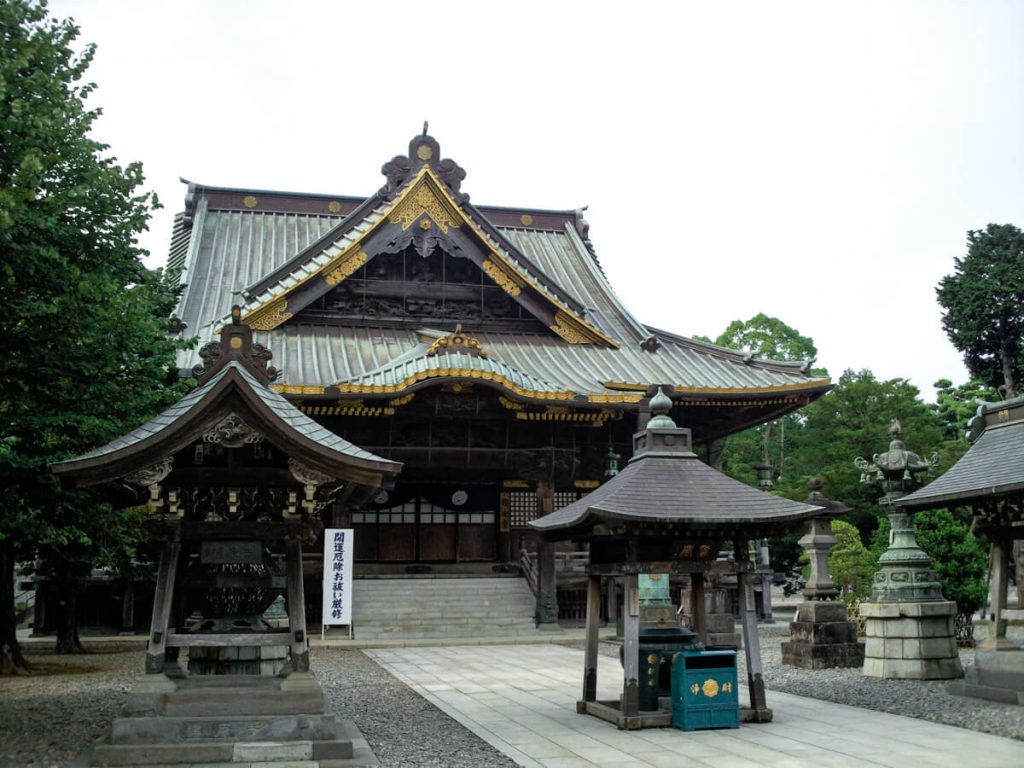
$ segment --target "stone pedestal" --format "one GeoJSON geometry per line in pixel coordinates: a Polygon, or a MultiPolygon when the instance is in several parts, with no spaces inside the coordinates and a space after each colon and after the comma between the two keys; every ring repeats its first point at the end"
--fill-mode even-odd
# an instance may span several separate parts
{"type": "Polygon", "coordinates": [[[110,732],[93,747],[91,765],[130,766],[212,763],[266,762],[278,760],[305,761],[357,760],[359,765],[376,763],[353,723],[336,719],[329,711],[323,691],[309,672],[281,678],[246,675],[212,675],[174,680],[156,674],[145,675],[127,695],[124,713],[114,720],[110,732]]]}
{"type": "Polygon", "coordinates": [[[974,665],[968,670],[963,680],[952,681],[947,687],[950,693],[1016,705],[1024,705],[1024,649],[991,651],[977,650],[974,665]]]}
{"type": "Polygon", "coordinates": [[[865,648],[857,639],[855,622],[849,621],[846,608],[842,603],[831,601],[808,601],[799,605],[795,620],[790,623],[791,639],[781,645],[783,664],[805,669],[815,669],[859,667],[864,663],[865,648]]]}
{"type": "Polygon", "coordinates": [[[863,674],[874,677],[904,679],[950,679],[962,677],[963,673],[956,644],[953,620],[956,613],[956,603],[949,601],[926,602],[869,602],[861,605],[860,612],[865,621],[866,642],[863,674]]]}

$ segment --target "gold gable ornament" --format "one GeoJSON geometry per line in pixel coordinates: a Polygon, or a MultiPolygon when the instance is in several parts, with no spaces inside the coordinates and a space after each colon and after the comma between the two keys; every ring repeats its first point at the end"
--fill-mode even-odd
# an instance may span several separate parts
{"type": "Polygon", "coordinates": [[[455,331],[436,340],[425,353],[430,358],[440,353],[463,352],[472,356],[487,358],[487,354],[479,340],[462,332],[462,327],[460,322],[456,327],[455,331]]]}

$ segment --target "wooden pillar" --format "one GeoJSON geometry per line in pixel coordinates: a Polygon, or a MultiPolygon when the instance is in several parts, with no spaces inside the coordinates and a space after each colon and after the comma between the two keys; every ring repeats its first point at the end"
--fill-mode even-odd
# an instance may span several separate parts
{"type": "Polygon", "coordinates": [[[705,574],[701,572],[696,572],[691,575],[691,602],[690,611],[694,624],[693,629],[701,643],[707,644],[707,617],[705,591],[705,574]]]}
{"type": "Polygon", "coordinates": [[[555,545],[540,538],[538,542],[537,566],[538,586],[536,600],[535,618],[538,625],[557,626],[558,617],[555,545]]]}
{"type": "Polygon", "coordinates": [[[600,611],[600,591],[601,577],[597,575],[589,575],[588,581],[586,613],[585,655],[583,689],[583,702],[596,702],[598,654],[600,611]]]}
{"type": "Polygon", "coordinates": [[[623,655],[624,681],[620,712],[626,717],[637,717],[639,713],[639,603],[638,577],[635,572],[624,577],[623,635],[623,655]]]}
{"type": "Polygon", "coordinates": [[[177,568],[181,549],[180,540],[162,542],[155,591],[151,626],[145,664],[145,673],[150,674],[159,674],[164,672],[167,636],[169,629],[172,603],[174,598],[177,568]]]}
{"type": "Polygon", "coordinates": [[[618,582],[616,576],[609,576],[606,580],[606,604],[607,622],[609,626],[615,626],[618,620],[619,612],[619,606],[617,590],[618,582]]]}
{"type": "Polygon", "coordinates": [[[995,535],[992,540],[990,558],[990,580],[992,628],[989,636],[978,647],[985,650],[1014,650],[1018,647],[1006,638],[1006,622],[1004,615],[1007,603],[1009,567],[1009,550],[1012,545],[1007,536],[995,535]]]}
{"type": "Polygon", "coordinates": [[[285,545],[287,590],[287,610],[289,621],[291,656],[291,669],[295,672],[308,672],[310,668],[307,631],[306,627],[301,540],[296,536],[286,539],[285,545]]]}
{"type": "Polygon", "coordinates": [[[124,586],[122,600],[122,621],[121,634],[134,634],[135,628],[134,606],[135,600],[135,583],[134,578],[129,577],[126,581],[124,586]]]}
{"type": "Polygon", "coordinates": [[[771,712],[767,707],[763,674],[763,670],[757,625],[757,612],[752,581],[754,577],[748,551],[748,543],[745,538],[735,537],[735,557],[737,568],[739,609],[746,657],[750,706],[756,722],[771,718],[771,712]]]}

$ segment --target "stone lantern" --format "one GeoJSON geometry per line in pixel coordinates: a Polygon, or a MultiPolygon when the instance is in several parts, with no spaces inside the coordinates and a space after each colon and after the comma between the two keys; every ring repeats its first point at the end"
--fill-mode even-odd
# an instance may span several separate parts
{"type": "Polygon", "coordinates": [[[926,460],[907,448],[901,437],[900,423],[894,419],[890,429],[891,440],[888,452],[873,455],[871,462],[859,457],[854,462],[861,471],[861,482],[878,482],[885,493],[878,501],[889,519],[891,528],[889,547],[880,559],[880,570],[875,574],[870,601],[861,606],[861,616],[865,618],[866,637],[864,674],[882,678],[948,679],[962,676],[953,623],[957,604],[945,600],[930,558],[917,544],[914,533],[912,513],[895,502],[922,485],[920,477],[938,463],[937,455],[926,460]]]}
{"type": "Polygon", "coordinates": [[[805,669],[819,669],[841,667],[860,667],[864,662],[864,649],[857,639],[855,622],[849,621],[846,606],[837,600],[839,592],[831,577],[828,566],[828,558],[836,542],[831,530],[831,521],[850,510],[845,504],[825,498],[821,492],[821,479],[815,476],[810,483],[810,494],[804,503],[820,507],[825,511],[808,522],[807,533],[798,541],[810,559],[810,575],[803,590],[804,602],[799,605],[794,621],[790,625],[790,641],[782,643],[783,663],[805,669]]]}

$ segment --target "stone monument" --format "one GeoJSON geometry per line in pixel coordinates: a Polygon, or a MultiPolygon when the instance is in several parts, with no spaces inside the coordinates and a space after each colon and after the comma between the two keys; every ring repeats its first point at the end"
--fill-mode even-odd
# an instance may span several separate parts
{"type": "Polygon", "coordinates": [[[908,450],[901,438],[900,423],[894,419],[890,428],[891,442],[888,451],[874,455],[871,462],[859,457],[854,462],[861,471],[861,482],[877,481],[885,493],[878,501],[889,519],[891,527],[889,547],[880,559],[880,570],[875,574],[870,601],[861,605],[861,615],[865,620],[866,647],[863,671],[865,675],[884,678],[929,679],[954,679],[963,675],[956,643],[953,621],[957,610],[955,602],[945,600],[930,558],[916,543],[912,513],[896,505],[896,501],[920,486],[919,476],[937,464],[937,455],[927,460],[908,450]]]}
{"type": "Polygon", "coordinates": [[[857,641],[855,622],[849,621],[846,606],[836,599],[839,593],[832,580],[828,566],[829,555],[836,541],[831,531],[831,520],[850,510],[846,505],[826,498],[821,493],[821,478],[813,478],[810,484],[811,492],[805,502],[823,508],[827,512],[809,521],[807,533],[798,541],[809,557],[810,575],[803,591],[804,601],[798,606],[795,620],[790,624],[791,640],[782,644],[782,656],[784,664],[806,669],[819,669],[841,667],[860,667],[864,662],[864,646],[857,641]]]}

